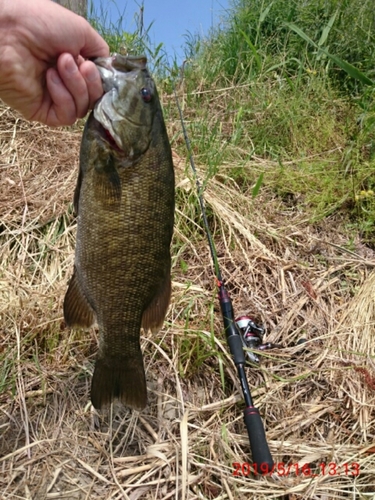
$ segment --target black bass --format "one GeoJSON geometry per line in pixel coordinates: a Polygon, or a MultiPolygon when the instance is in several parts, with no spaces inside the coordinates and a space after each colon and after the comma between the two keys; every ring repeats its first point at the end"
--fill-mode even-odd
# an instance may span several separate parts
{"type": "Polygon", "coordinates": [[[86,124],[81,143],[79,176],[74,196],[74,204],[78,222],[74,272],[64,300],[64,315],[67,325],[87,327],[97,321],[100,335],[99,350],[91,385],[91,400],[96,409],[106,406],[115,398],[131,408],[143,409],[147,402],[147,389],[140,340],[140,329],[156,331],[161,327],[169,304],[171,289],[171,262],[170,249],[174,220],[174,173],[170,146],[155,84],[146,67],[146,58],[115,55],[109,58],[98,58],[94,61],[100,72],[105,93],[97,103],[86,124]]]}

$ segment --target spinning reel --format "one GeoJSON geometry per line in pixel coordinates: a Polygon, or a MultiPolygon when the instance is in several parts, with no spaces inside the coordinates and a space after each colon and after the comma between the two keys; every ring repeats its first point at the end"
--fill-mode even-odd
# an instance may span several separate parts
{"type": "Polygon", "coordinates": [[[245,315],[235,318],[235,322],[241,334],[242,341],[246,351],[245,351],[251,363],[259,364],[260,361],[258,356],[253,350],[263,351],[275,348],[281,348],[282,346],[278,344],[267,343],[263,343],[263,339],[265,332],[264,328],[256,324],[254,320],[250,317],[245,315]]]}

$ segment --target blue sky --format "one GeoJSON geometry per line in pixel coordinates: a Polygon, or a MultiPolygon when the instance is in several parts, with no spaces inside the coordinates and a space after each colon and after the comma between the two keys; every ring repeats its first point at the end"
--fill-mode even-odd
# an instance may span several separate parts
{"type": "MultiPolygon", "coordinates": [[[[193,35],[197,33],[201,35],[207,35],[212,26],[217,26],[228,8],[229,0],[144,0],[144,26],[146,27],[153,23],[150,33],[151,42],[156,45],[163,42],[166,51],[171,57],[175,53],[178,57],[178,61],[182,61],[183,55],[184,36],[189,32],[193,35]]],[[[101,7],[108,12],[108,17],[115,25],[120,13],[124,15],[125,20],[123,26],[124,30],[131,32],[135,30],[134,15],[139,10],[142,0],[91,0],[97,13],[101,7]]]]}

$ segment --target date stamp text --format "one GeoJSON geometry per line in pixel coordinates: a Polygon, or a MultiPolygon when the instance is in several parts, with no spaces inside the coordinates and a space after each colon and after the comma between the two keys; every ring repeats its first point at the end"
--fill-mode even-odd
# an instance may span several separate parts
{"type": "Polygon", "coordinates": [[[270,475],[275,474],[279,476],[299,475],[307,477],[330,476],[336,476],[343,475],[355,477],[360,475],[360,465],[355,462],[339,464],[332,462],[322,463],[312,466],[305,464],[301,465],[297,463],[276,463],[271,466],[267,463],[255,464],[257,463],[239,462],[235,462],[232,464],[233,468],[233,476],[248,476],[252,474],[270,475]]]}

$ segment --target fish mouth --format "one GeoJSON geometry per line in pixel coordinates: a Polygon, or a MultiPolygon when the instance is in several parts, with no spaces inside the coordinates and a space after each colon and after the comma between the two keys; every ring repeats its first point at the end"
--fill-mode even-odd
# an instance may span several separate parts
{"type": "Polygon", "coordinates": [[[130,73],[135,70],[143,70],[147,68],[147,58],[144,56],[123,56],[119,54],[115,54],[110,57],[105,58],[101,57],[93,59],[93,61],[99,71],[105,92],[107,92],[112,88],[118,86],[118,79],[119,73],[123,75],[130,73]]]}
{"type": "Polygon", "coordinates": [[[94,108],[94,117],[100,124],[102,128],[100,135],[110,146],[120,152],[125,152],[120,135],[118,133],[118,123],[125,122],[132,128],[142,129],[144,125],[141,121],[137,122],[126,114],[122,115],[121,108],[117,105],[119,100],[119,94],[128,79],[132,80],[132,72],[136,73],[140,70],[146,70],[147,60],[146,56],[124,56],[120,54],[115,54],[110,57],[101,57],[92,59],[99,71],[105,92],[101,99],[97,102],[94,108]]]}
{"type": "Polygon", "coordinates": [[[130,72],[137,69],[146,69],[147,61],[146,56],[132,56],[128,55],[126,56],[119,54],[114,53],[111,57],[105,58],[101,57],[93,59],[93,61],[98,67],[100,72],[102,67],[105,70],[111,71],[113,73],[117,71],[124,73],[130,72]]]}
{"type": "Polygon", "coordinates": [[[111,145],[113,141],[116,144],[119,151],[123,151],[122,147],[121,138],[116,132],[113,126],[113,122],[118,121],[124,121],[128,123],[132,126],[138,128],[142,128],[142,123],[135,122],[127,116],[119,115],[113,107],[109,108],[109,110],[104,109],[104,106],[99,106],[94,109],[94,115],[96,119],[101,125],[106,132],[106,136],[111,138],[111,145]]]}
{"type": "Polygon", "coordinates": [[[118,144],[116,140],[108,129],[103,126],[97,119],[96,121],[96,128],[99,135],[101,139],[105,142],[113,149],[120,153],[124,153],[124,151],[118,144]]]}
{"type": "MultiPolygon", "coordinates": [[[[114,131],[112,127],[109,129],[103,125],[101,121],[96,118],[97,126],[97,130],[102,140],[103,140],[113,149],[119,153],[124,154],[125,152],[122,146],[120,138],[114,131]]],[[[133,126],[135,124],[130,120],[128,120],[133,126]]]]}
{"type": "MultiPolygon", "coordinates": [[[[122,116],[117,114],[115,110],[111,105],[107,113],[105,104],[103,105],[104,100],[108,94],[105,95],[97,104],[94,108],[94,116],[95,118],[106,132],[105,137],[109,136],[113,140],[116,144],[118,149],[122,151],[122,145],[120,137],[116,133],[113,127],[112,123],[117,120],[123,120],[122,116]]],[[[111,92],[115,91],[111,88],[111,92]]],[[[109,96],[109,102],[111,99],[109,96]]]]}
{"type": "Polygon", "coordinates": [[[112,149],[113,149],[119,153],[125,153],[124,149],[118,143],[112,133],[112,131],[107,129],[94,115],[94,129],[96,133],[98,141],[102,141],[106,144],[112,149]]]}
{"type": "Polygon", "coordinates": [[[116,150],[119,152],[124,153],[124,150],[120,148],[115,140],[108,130],[103,127],[102,126],[103,131],[102,136],[107,142],[110,146],[111,148],[116,150]]]}

